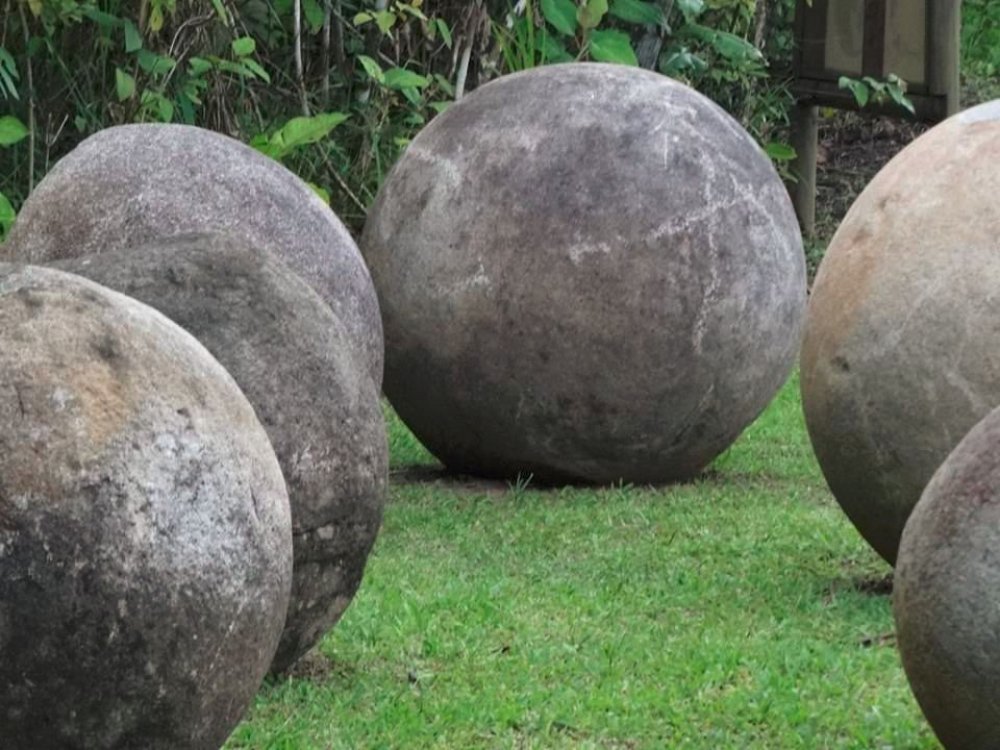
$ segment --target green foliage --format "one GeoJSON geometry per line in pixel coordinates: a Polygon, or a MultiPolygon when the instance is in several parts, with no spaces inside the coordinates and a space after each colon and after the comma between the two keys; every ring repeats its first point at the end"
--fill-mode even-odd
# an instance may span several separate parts
{"type": "Polygon", "coordinates": [[[994,78],[1000,75],[1000,4],[993,0],[964,0],[962,4],[962,44],[963,66],[968,73],[983,78],[994,78]]]}
{"type": "MultiPolygon", "coordinates": [[[[17,118],[11,115],[0,116],[0,148],[13,146],[28,137],[29,133],[28,128],[17,118]]],[[[4,240],[12,225],[16,215],[13,205],[4,193],[0,191],[0,243],[4,240]]]]}
{"type": "Polygon", "coordinates": [[[889,598],[861,590],[890,572],[862,540],[830,496],[810,450],[794,379],[736,445],[697,482],[655,489],[625,486],[544,490],[532,482],[469,482],[441,477],[399,420],[388,411],[394,475],[384,524],[359,594],[306,672],[266,685],[226,750],[396,748],[620,750],[755,750],[897,748],[928,750],[938,747],[911,694],[890,635],[893,625],[889,598]]]}
{"type": "Polygon", "coordinates": [[[845,76],[841,76],[839,80],[839,87],[850,91],[859,107],[864,108],[870,102],[881,104],[891,101],[911,114],[915,114],[914,106],[911,100],[906,96],[907,86],[906,82],[894,74],[889,74],[885,80],[878,80],[869,76],[858,79],[845,76]]]}
{"type": "Polygon", "coordinates": [[[780,133],[789,100],[783,82],[772,77],[764,56],[750,40],[755,0],[365,0],[29,0],[0,18],[0,113],[18,117],[35,135],[0,152],[0,189],[16,207],[53,162],[88,135],[103,127],[130,122],[175,122],[199,125],[233,135],[280,159],[330,198],[334,209],[357,231],[385,172],[416,132],[457,96],[503,73],[558,62],[592,60],[650,67],[694,85],[738,117],[779,161],[784,153],[780,133]],[[303,140],[286,136],[306,123],[319,135],[303,140]],[[301,8],[301,30],[297,37],[294,24],[296,2],[301,8]]]}

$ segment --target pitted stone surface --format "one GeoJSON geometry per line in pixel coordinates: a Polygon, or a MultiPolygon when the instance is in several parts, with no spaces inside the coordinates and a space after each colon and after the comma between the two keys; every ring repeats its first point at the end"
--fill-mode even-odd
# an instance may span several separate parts
{"type": "MultiPolygon", "coordinates": [[[[880,555],[893,564],[904,524],[930,477],[960,439],[1000,401],[1000,256],[997,238],[1000,233],[1000,174],[1000,120],[979,116],[972,109],[937,126],[903,149],[857,198],[829,246],[812,291],[801,365],[802,400],[811,440],[830,489],[857,528],[880,555]]],[[[993,111],[987,104],[979,114],[993,111]]]]}
{"type": "Polygon", "coordinates": [[[263,678],[277,646],[287,609],[292,570],[291,526],[286,486],[267,436],[235,382],[195,339],[153,309],[84,279],[53,270],[0,264],[0,654],[0,738],[10,748],[217,749],[240,719],[263,678]]]}
{"type": "Polygon", "coordinates": [[[790,371],[798,346],[805,301],[804,262],[799,231],[786,191],[767,158],[738,123],[701,95],[660,75],[620,66],[572,63],[507,76],[478,89],[435,119],[418,135],[393,169],[371,210],[361,245],[380,297],[387,342],[386,395],[423,443],[452,470],[499,477],[533,474],[539,480],[658,482],[691,477],[726,448],[766,405],[790,371]]]}
{"type": "Polygon", "coordinates": [[[189,235],[163,240],[139,247],[64,261],[55,265],[128,295],[162,312],[197,338],[229,372],[246,395],[268,433],[288,485],[294,534],[295,568],[289,615],[272,670],[285,671],[335,624],[359,587],[368,555],[380,525],[387,474],[387,445],[378,391],[351,348],[349,333],[322,299],[273,254],[240,238],[224,235],[189,235]]]}
{"type": "Polygon", "coordinates": [[[42,264],[71,257],[123,249],[183,233],[221,231],[243,236],[255,245],[270,248],[321,295],[346,327],[378,389],[382,376],[383,342],[377,301],[368,271],[353,240],[340,221],[303,181],[272,159],[231,138],[207,130],[184,125],[140,124],[112,127],[92,135],[56,164],[25,201],[6,243],[0,246],[0,260],[42,264]]]}
{"type": "Polygon", "coordinates": [[[965,437],[935,473],[908,520],[901,539],[895,575],[893,605],[900,651],[907,676],[920,706],[944,746],[950,750],[975,750],[1000,747],[1000,639],[1000,610],[997,606],[997,592],[1000,588],[1000,410],[994,410],[965,437]]]}

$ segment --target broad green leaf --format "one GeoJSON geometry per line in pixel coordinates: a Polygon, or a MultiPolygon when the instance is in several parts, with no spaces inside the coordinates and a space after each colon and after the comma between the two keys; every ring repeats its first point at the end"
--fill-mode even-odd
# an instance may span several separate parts
{"type": "Polygon", "coordinates": [[[232,73],[245,78],[252,78],[256,75],[246,66],[242,60],[236,61],[232,61],[224,59],[213,59],[214,64],[219,70],[232,73]]]}
{"type": "Polygon", "coordinates": [[[758,60],[762,58],[761,52],[750,42],[732,33],[721,31],[697,24],[688,24],[684,29],[684,33],[699,39],[707,43],[720,55],[734,62],[744,62],[752,60],[758,60]]]}
{"type": "Polygon", "coordinates": [[[904,91],[896,85],[889,85],[887,88],[888,93],[895,103],[915,115],[915,109],[913,103],[906,95],[904,91]]]}
{"type": "Polygon", "coordinates": [[[608,11],[608,0],[585,0],[584,4],[580,7],[577,13],[577,20],[580,27],[585,30],[596,29],[608,11]]]}
{"type": "Polygon", "coordinates": [[[329,112],[307,117],[299,117],[289,120],[279,131],[281,144],[287,149],[316,142],[324,138],[336,127],[348,119],[348,115],[340,112],[329,112]]]}
{"type": "Polygon", "coordinates": [[[201,57],[192,57],[189,61],[189,68],[192,76],[199,76],[213,69],[214,65],[211,61],[201,57]]]}
{"type": "Polygon", "coordinates": [[[142,38],[138,30],[132,21],[126,19],[123,23],[124,27],[125,45],[125,52],[131,53],[141,49],[143,45],[142,38]]]}
{"type": "Polygon", "coordinates": [[[93,7],[86,7],[82,9],[82,15],[95,23],[103,29],[107,30],[122,25],[122,20],[117,17],[93,7]]]}
{"type": "Polygon", "coordinates": [[[251,37],[245,36],[233,40],[231,46],[234,56],[239,57],[243,57],[248,56],[254,53],[256,49],[256,41],[251,37]]]}
{"type": "Polygon", "coordinates": [[[324,13],[323,9],[317,0],[302,0],[302,8],[303,16],[309,29],[314,33],[318,32],[322,28],[324,21],[324,13]]]}
{"type": "Polygon", "coordinates": [[[252,137],[249,143],[250,146],[261,153],[273,159],[280,160],[281,156],[281,147],[275,142],[273,138],[268,138],[267,134],[261,133],[252,137]]]}
{"type": "Polygon", "coordinates": [[[416,3],[412,4],[403,3],[398,1],[397,6],[400,12],[408,14],[425,22],[429,21],[426,15],[418,8],[416,3]]]}
{"type": "Polygon", "coordinates": [[[173,120],[174,107],[172,103],[162,95],[156,92],[148,90],[144,90],[141,95],[141,101],[145,110],[150,114],[156,117],[159,122],[169,123],[173,120]]]}
{"type": "Polygon", "coordinates": [[[129,74],[117,67],[115,72],[116,92],[119,101],[124,101],[134,96],[136,89],[136,83],[134,78],[129,74]]]}
{"type": "Polygon", "coordinates": [[[628,34],[622,31],[614,29],[592,30],[589,39],[589,46],[590,56],[595,60],[600,62],[615,63],[624,65],[637,66],[638,62],[628,34]]]}
{"type": "Polygon", "coordinates": [[[250,71],[260,79],[267,83],[271,82],[270,76],[264,68],[254,59],[248,57],[243,59],[241,62],[250,71]]]}
{"type": "Polygon", "coordinates": [[[795,159],[797,155],[796,150],[787,144],[778,142],[771,142],[766,145],[764,149],[766,154],[774,161],[785,162],[790,161],[795,159]]]}
{"type": "Polygon", "coordinates": [[[353,25],[358,26],[362,25],[369,22],[373,20],[372,14],[368,12],[360,12],[354,16],[352,21],[353,25]]]}
{"type": "Polygon", "coordinates": [[[571,37],[575,35],[577,26],[577,16],[578,6],[571,0],[541,0],[541,10],[544,18],[549,24],[563,35],[571,37]]]}
{"type": "Polygon", "coordinates": [[[173,70],[176,65],[176,61],[169,57],[156,54],[148,50],[140,50],[137,56],[137,60],[141,68],[147,73],[152,76],[161,76],[166,74],[173,70]]]}
{"type": "Polygon", "coordinates": [[[419,89],[425,87],[430,84],[430,79],[414,72],[401,68],[393,68],[385,71],[384,76],[383,84],[389,88],[398,90],[411,89],[419,89]]]}
{"type": "Polygon", "coordinates": [[[309,182],[307,183],[310,188],[325,204],[329,205],[331,197],[329,191],[314,183],[309,182]]]}
{"type": "Polygon", "coordinates": [[[850,90],[853,95],[858,106],[863,108],[867,103],[869,99],[870,91],[868,87],[864,82],[844,76],[841,76],[838,82],[839,88],[850,90]]]}
{"type": "Polygon", "coordinates": [[[686,78],[686,74],[699,75],[705,73],[709,66],[701,57],[693,53],[684,46],[663,56],[659,67],[661,73],[670,77],[679,78],[686,78]]]}
{"type": "Polygon", "coordinates": [[[12,56],[7,50],[0,46],[0,93],[5,98],[19,99],[16,82],[19,78],[16,64],[12,56]]]}
{"type": "Polygon", "coordinates": [[[0,117],[0,146],[9,146],[17,143],[27,137],[29,131],[25,125],[17,118],[11,115],[0,117]]]}
{"type": "Polygon", "coordinates": [[[560,41],[549,34],[544,33],[536,37],[536,49],[541,55],[541,62],[544,64],[551,64],[567,62],[571,62],[574,58],[560,41]]]}
{"type": "Polygon", "coordinates": [[[611,16],[630,23],[648,25],[661,25],[664,19],[662,9],[654,3],[641,0],[611,0],[609,7],[609,12],[611,16]]]}
{"type": "Polygon", "coordinates": [[[369,77],[379,83],[383,83],[385,79],[385,76],[381,68],[375,60],[365,55],[358,55],[357,59],[365,70],[369,77]]]}
{"type": "Polygon", "coordinates": [[[15,220],[16,214],[12,205],[4,194],[0,191],[0,241],[4,238],[9,231],[15,220]]]}
{"type": "MultiPolygon", "coordinates": [[[[232,20],[230,15],[223,4],[222,0],[211,0],[212,5],[221,21],[228,26],[232,25],[232,20]]],[[[159,8],[158,5],[153,8],[159,8]]],[[[161,22],[162,24],[162,17],[161,22]]]]}
{"type": "Polygon", "coordinates": [[[455,89],[449,80],[440,74],[434,74],[434,80],[443,93],[450,97],[454,97],[455,93],[455,89]]]}
{"type": "Polygon", "coordinates": [[[419,107],[421,104],[421,96],[418,89],[411,87],[401,87],[399,90],[408,101],[415,107],[419,107]]]}
{"type": "Polygon", "coordinates": [[[435,24],[441,36],[442,40],[445,44],[447,48],[451,49],[453,44],[453,40],[451,31],[446,21],[440,18],[435,19],[435,24]]]}
{"type": "Polygon", "coordinates": [[[162,29],[164,22],[164,18],[161,6],[157,5],[154,5],[150,13],[148,23],[148,27],[153,33],[157,33],[162,29]]]}
{"type": "Polygon", "coordinates": [[[694,21],[704,12],[705,8],[704,0],[677,0],[677,6],[680,10],[686,21],[690,23],[694,21]]]}
{"type": "Polygon", "coordinates": [[[35,17],[39,17],[43,10],[43,0],[28,0],[28,7],[31,12],[35,17]]]}
{"type": "Polygon", "coordinates": [[[388,35],[395,24],[397,19],[394,13],[387,11],[375,11],[374,16],[377,25],[384,35],[388,35]]]}

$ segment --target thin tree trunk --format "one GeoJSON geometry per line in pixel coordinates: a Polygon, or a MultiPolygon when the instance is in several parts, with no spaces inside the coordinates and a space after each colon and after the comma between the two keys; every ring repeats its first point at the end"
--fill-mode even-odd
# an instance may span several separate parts
{"type": "Polygon", "coordinates": [[[308,101],[304,80],[304,73],[302,51],[301,26],[301,0],[295,0],[293,6],[294,40],[294,58],[296,79],[300,95],[302,111],[304,116],[309,117],[311,113],[308,101]]]}

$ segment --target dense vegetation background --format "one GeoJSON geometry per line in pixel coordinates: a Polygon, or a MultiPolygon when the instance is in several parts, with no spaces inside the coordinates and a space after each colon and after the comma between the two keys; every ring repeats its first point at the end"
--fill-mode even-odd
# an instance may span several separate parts
{"type": "MultiPolygon", "coordinates": [[[[316,187],[351,228],[357,232],[383,175],[407,142],[434,115],[465,92],[498,75],[546,63],[588,59],[637,64],[680,79],[698,88],[740,119],[782,167],[793,155],[784,133],[791,100],[786,77],[792,42],[793,0],[0,0],[0,239],[12,221],[16,209],[51,165],[81,140],[101,128],[122,123],[158,121],[196,124],[236,136],[281,160],[316,187]]],[[[1000,71],[1000,4],[990,0],[964,0],[966,71],[983,79],[1000,71]]]]}

